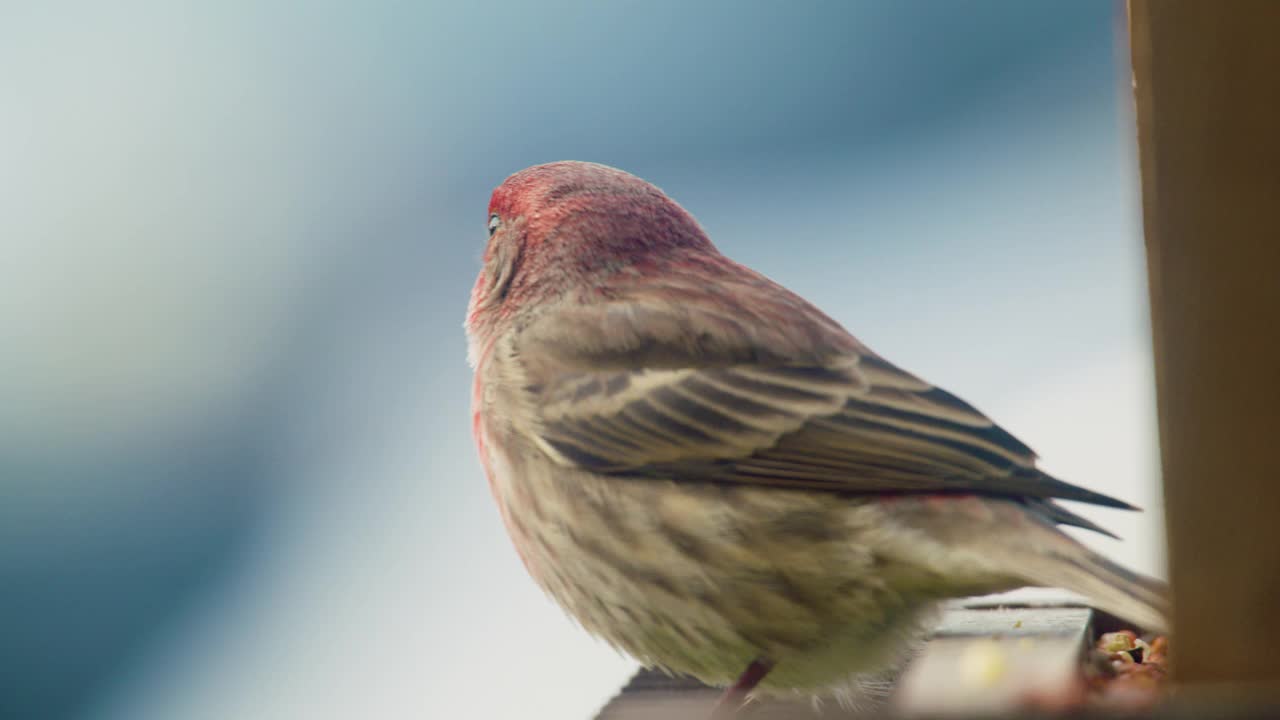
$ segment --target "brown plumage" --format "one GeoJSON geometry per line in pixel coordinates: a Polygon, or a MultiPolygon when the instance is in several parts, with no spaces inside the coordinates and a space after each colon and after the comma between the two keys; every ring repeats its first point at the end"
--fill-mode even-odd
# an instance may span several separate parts
{"type": "Polygon", "coordinates": [[[942,599],[1030,585],[1055,585],[1082,592],[1111,611],[1151,627],[1163,623],[1162,589],[1084,548],[1055,527],[1062,522],[1103,531],[1053,501],[1063,498],[1128,509],[1125,503],[1040,472],[1034,452],[969,404],[883,360],[804,299],[719,253],[691,216],[655,187],[624,172],[594,164],[564,162],[530,168],[507,179],[490,201],[491,236],[466,322],[475,375],[474,427],[487,474],[511,537],[534,578],[586,628],[647,663],[726,686],[757,659],[769,665],[760,688],[840,695],[902,658],[942,599]]]}

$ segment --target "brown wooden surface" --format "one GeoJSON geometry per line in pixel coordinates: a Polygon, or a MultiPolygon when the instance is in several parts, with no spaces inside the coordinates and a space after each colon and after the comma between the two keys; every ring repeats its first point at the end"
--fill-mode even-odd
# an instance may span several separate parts
{"type": "Polygon", "coordinates": [[[1219,688],[1235,700],[1246,686],[1269,694],[1280,690],[1280,2],[1269,0],[1131,0],[1130,21],[1155,350],[1162,455],[1174,606],[1174,675],[1191,696],[1219,688]]]}

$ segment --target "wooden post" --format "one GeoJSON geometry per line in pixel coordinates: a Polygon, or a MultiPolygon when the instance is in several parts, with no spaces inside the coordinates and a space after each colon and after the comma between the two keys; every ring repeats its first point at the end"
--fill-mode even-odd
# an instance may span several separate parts
{"type": "Polygon", "coordinates": [[[1174,593],[1173,676],[1188,700],[1221,689],[1242,700],[1251,688],[1274,699],[1280,694],[1280,3],[1273,0],[1130,0],[1130,26],[1153,327],[1172,588],[1174,593]]]}

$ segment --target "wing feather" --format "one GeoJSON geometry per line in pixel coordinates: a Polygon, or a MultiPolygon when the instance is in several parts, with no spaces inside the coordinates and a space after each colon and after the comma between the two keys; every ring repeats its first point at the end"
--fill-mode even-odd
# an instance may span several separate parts
{"type": "Polygon", "coordinates": [[[526,327],[521,336],[520,376],[531,380],[526,389],[533,416],[519,425],[556,463],[602,472],[694,482],[735,483],[850,493],[966,492],[1022,498],[1056,521],[1080,525],[1088,522],[1047,501],[1053,497],[1131,508],[1121,501],[1060,481],[1038,469],[1034,452],[965,401],[881,359],[811,305],[767,279],[721,257],[688,275],[688,267],[672,265],[660,293],[649,283],[609,286],[606,301],[573,301],[526,327]]]}
{"type": "MultiPolygon", "coordinates": [[[[622,371],[574,374],[542,390],[540,445],[560,462],[606,472],[675,477],[682,480],[755,484],[849,492],[972,492],[1040,498],[1065,498],[1122,507],[1125,503],[1054,479],[1035,467],[1036,456],[1030,449],[969,404],[876,358],[852,357],[827,365],[732,366],[724,368],[622,371]]],[[[1054,510],[1064,523],[1076,517],[1054,510]]]]}

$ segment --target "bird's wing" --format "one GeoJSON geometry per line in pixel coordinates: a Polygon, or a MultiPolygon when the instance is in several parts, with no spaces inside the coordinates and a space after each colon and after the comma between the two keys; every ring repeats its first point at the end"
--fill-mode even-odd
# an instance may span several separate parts
{"type": "Polygon", "coordinates": [[[1123,502],[1058,480],[1035,468],[1035,453],[972,406],[874,356],[860,356],[832,365],[733,366],[724,368],[623,371],[569,375],[541,393],[537,445],[557,462],[602,472],[701,481],[815,489],[855,493],[936,492],[959,491],[1032,498],[1063,498],[1126,508],[1123,502]]]}
{"type": "MultiPolygon", "coordinates": [[[[853,493],[962,492],[1029,498],[1061,498],[1129,508],[1121,501],[1058,480],[1035,468],[1035,453],[971,405],[879,358],[817,309],[762,276],[750,275],[746,285],[666,285],[663,300],[675,290],[686,293],[685,302],[649,302],[643,293],[611,303],[581,305],[549,317],[529,334],[527,345],[541,345],[543,364],[531,374],[532,441],[553,460],[564,465],[632,476],[815,489],[853,493]]],[[[1067,511],[1053,506],[1061,522],[1072,522],[1067,511]]]]}

